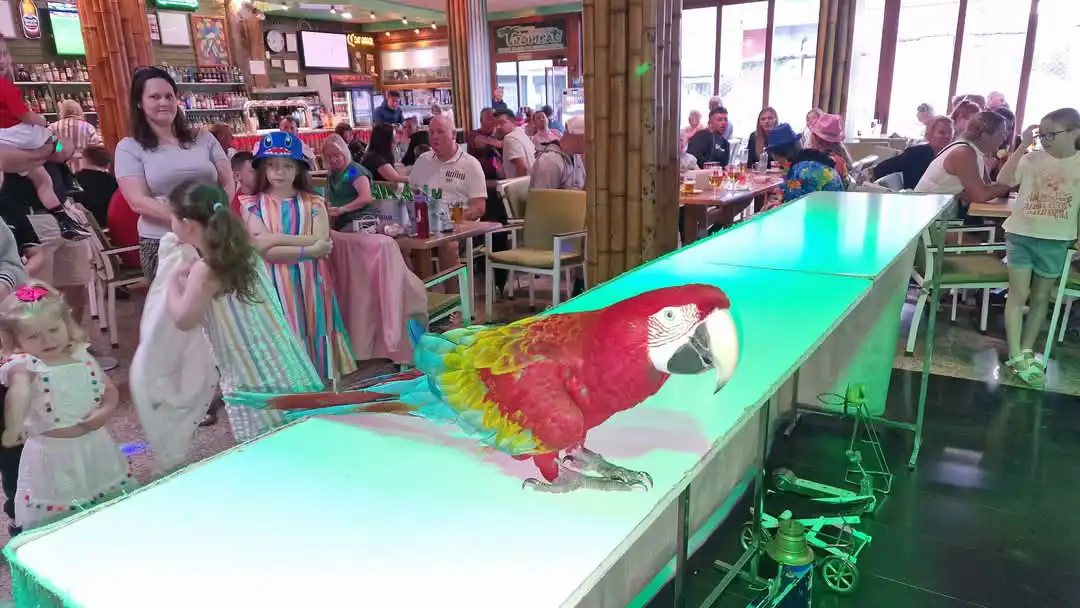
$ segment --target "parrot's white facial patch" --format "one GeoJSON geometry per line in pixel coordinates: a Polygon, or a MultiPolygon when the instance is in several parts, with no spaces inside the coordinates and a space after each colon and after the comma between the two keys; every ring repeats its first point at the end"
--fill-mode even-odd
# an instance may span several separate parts
{"type": "Polygon", "coordinates": [[[692,336],[695,329],[700,322],[699,312],[697,305],[690,305],[667,307],[662,309],[648,317],[648,353],[654,368],[665,373],[669,373],[668,364],[679,349],[687,344],[692,336]]]}

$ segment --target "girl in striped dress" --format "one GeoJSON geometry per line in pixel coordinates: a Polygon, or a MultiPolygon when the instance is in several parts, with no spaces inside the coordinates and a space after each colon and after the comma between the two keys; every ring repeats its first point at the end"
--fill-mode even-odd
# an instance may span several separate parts
{"type": "MultiPolygon", "coordinates": [[[[233,392],[278,393],[324,391],[324,384],[305,349],[286,321],[275,290],[247,235],[243,225],[230,211],[228,197],[220,187],[189,182],[178,187],[171,195],[172,229],[180,241],[191,245],[200,253],[200,259],[179,268],[169,277],[167,308],[179,328],[185,331],[202,324],[206,330],[220,372],[222,391],[228,405],[233,392]]],[[[241,406],[225,405],[236,441],[244,442],[283,424],[283,412],[241,406]]]]}
{"type": "Polygon", "coordinates": [[[303,155],[303,142],[290,134],[278,131],[265,135],[259,142],[253,162],[256,173],[257,194],[240,198],[247,229],[266,264],[269,275],[289,322],[306,347],[319,372],[325,379],[339,378],[356,370],[356,366],[343,320],[338,309],[330,274],[329,256],[331,248],[329,216],[324,200],[310,192],[308,164],[303,155]]]}

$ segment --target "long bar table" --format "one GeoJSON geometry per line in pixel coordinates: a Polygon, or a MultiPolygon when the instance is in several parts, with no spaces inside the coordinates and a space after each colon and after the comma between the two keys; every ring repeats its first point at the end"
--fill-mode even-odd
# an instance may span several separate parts
{"type": "MultiPolygon", "coordinates": [[[[611,281],[565,304],[559,311],[595,309],[657,287],[699,282],[717,285],[728,293],[743,336],[743,355],[735,378],[715,396],[711,375],[672,378],[657,395],[592,431],[588,446],[621,465],[650,472],[656,484],[650,492],[545,494],[521,489],[522,479],[535,474],[531,464],[482,449],[449,429],[419,419],[374,415],[305,420],[193,466],[133,494],[50,527],[21,535],[5,550],[12,563],[18,605],[35,606],[54,596],[67,606],[98,608],[221,606],[502,606],[509,602],[524,607],[625,605],[675,553],[676,499],[702,473],[719,481],[757,461],[755,445],[740,463],[717,459],[727,442],[753,419],[767,399],[871,288],[869,280],[684,263],[676,255],[611,281]],[[825,295],[812,309],[783,295],[791,290],[821,289],[825,295]]],[[[728,496],[730,483],[702,484],[693,497],[690,514],[695,530],[728,496]]]]}
{"type": "MultiPolygon", "coordinates": [[[[883,423],[907,429],[916,434],[909,466],[914,467],[921,442],[921,426],[926,394],[921,394],[914,420],[900,421],[884,417],[890,377],[911,270],[924,232],[952,206],[953,197],[938,195],[908,195],[900,200],[894,194],[817,192],[753,219],[720,237],[689,248],[687,259],[713,264],[726,264],[818,274],[861,277],[874,281],[873,291],[864,303],[801,370],[795,401],[813,408],[842,413],[845,407],[843,396],[849,386],[859,385],[865,389],[868,410],[883,423]]],[[[790,294],[801,299],[813,306],[820,291],[790,294]]],[[[932,334],[928,323],[927,348],[932,348],[932,334]]]]}
{"type": "MultiPolygon", "coordinates": [[[[48,527],[22,534],[6,547],[18,606],[60,605],[85,608],[337,605],[450,606],[626,606],[674,559],[678,594],[681,599],[689,537],[704,527],[750,470],[756,471],[759,498],[768,432],[777,418],[776,395],[873,292],[870,276],[754,267],[699,259],[705,248],[740,239],[739,232],[783,215],[778,211],[638,268],[561,305],[556,312],[597,309],[650,289],[697,282],[717,285],[728,293],[743,345],[739,368],[730,383],[714,396],[710,375],[672,378],[658,394],[592,431],[587,445],[620,465],[650,472],[656,485],[648,492],[543,494],[522,490],[521,480],[535,474],[532,465],[476,446],[449,428],[418,419],[376,415],[304,420],[191,466],[152,485],[48,527]],[[813,294],[812,306],[798,294],[813,294]]],[[[911,196],[899,196],[891,204],[910,205],[911,196]]],[[[833,213],[849,214],[849,207],[837,205],[833,213]]]]}

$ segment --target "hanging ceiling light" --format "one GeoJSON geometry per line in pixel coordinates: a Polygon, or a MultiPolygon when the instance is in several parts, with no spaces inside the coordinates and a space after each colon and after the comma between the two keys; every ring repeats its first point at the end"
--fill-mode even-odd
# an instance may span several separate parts
{"type": "Polygon", "coordinates": [[[372,20],[376,20],[376,15],[374,11],[371,11],[370,14],[370,19],[372,20]]]}
{"type": "Polygon", "coordinates": [[[282,1],[280,5],[280,10],[285,10],[285,11],[289,10],[289,6],[287,2],[282,1]]]}
{"type": "Polygon", "coordinates": [[[335,5],[331,5],[330,7],[330,11],[332,14],[336,14],[337,13],[337,9],[335,5]]]}
{"type": "Polygon", "coordinates": [[[341,17],[344,19],[352,19],[352,16],[351,12],[347,11],[341,13],[341,17]]]}
{"type": "Polygon", "coordinates": [[[390,37],[391,35],[390,31],[386,31],[384,32],[385,36],[390,37]]]}
{"type": "Polygon", "coordinates": [[[415,28],[414,31],[415,34],[419,34],[420,32],[419,28],[415,28]]]}
{"type": "Polygon", "coordinates": [[[430,27],[431,27],[432,30],[436,30],[437,29],[437,25],[434,23],[432,23],[430,27]]]}
{"type": "Polygon", "coordinates": [[[406,17],[402,17],[402,24],[406,25],[408,24],[408,20],[406,17]]]}

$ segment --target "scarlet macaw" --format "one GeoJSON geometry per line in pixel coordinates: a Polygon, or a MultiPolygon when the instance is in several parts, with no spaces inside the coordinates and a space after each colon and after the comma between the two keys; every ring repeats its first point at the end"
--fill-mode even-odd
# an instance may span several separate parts
{"type": "Polygon", "coordinates": [[[578,489],[625,490],[653,485],[650,475],[613,465],[584,447],[587,432],[617,413],[632,408],[656,393],[672,374],[699,374],[711,368],[715,373],[717,392],[732,378],[739,356],[739,342],[727,295],[710,285],[693,284],[649,291],[596,311],[535,316],[503,326],[473,326],[436,334],[425,333],[418,322],[410,326],[417,370],[373,379],[351,392],[276,396],[236,392],[225,399],[230,404],[298,410],[292,417],[333,413],[408,413],[439,422],[453,422],[481,442],[519,459],[532,458],[543,479],[527,479],[524,485],[541,491],[566,492],[578,489]]]}

